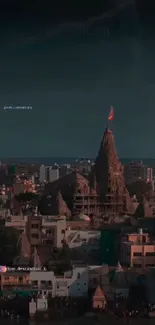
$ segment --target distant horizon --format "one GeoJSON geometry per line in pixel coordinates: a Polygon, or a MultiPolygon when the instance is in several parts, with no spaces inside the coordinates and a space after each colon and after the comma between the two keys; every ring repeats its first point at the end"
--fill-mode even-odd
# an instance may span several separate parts
{"type": "MultiPolygon", "coordinates": [[[[96,157],[82,156],[31,156],[33,157],[29,156],[25,157],[26,156],[3,156],[5,157],[0,157],[0,161],[2,159],[45,159],[43,158],[48,159],[56,159],[54,158],[63,159],[72,159],[70,160],[77,159],[94,159],[97,157],[95,156],[96,157]]],[[[145,159],[155,160],[155,156],[154,158],[150,157],[131,157],[125,156],[127,157],[119,157],[119,159],[133,159],[144,160],[142,159],[147,160],[145,159]]]]}
{"type": "MultiPolygon", "coordinates": [[[[62,160],[71,160],[71,161],[79,159],[83,160],[81,159],[95,160],[96,158],[97,157],[81,156],[48,156],[33,156],[35,157],[27,156],[28,157],[20,156],[12,156],[8,157],[1,157],[0,160],[17,160],[21,159],[26,160],[57,160],[55,159],[62,160]]],[[[129,160],[134,161],[134,160],[138,161],[149,160],[155,160],[155,156],[154,158],[146,157],[119,157],[120,160],[129,160]]]]}

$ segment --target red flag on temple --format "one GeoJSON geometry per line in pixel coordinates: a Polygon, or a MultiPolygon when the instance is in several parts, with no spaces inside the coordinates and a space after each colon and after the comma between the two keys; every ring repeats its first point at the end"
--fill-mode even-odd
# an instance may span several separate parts
{"type": "Polygon", "coordinates": [[[114,119],[114,108],[112,107],[111,106],[110,111],[108,118],[109,121],[113,121],[114,119]]]}

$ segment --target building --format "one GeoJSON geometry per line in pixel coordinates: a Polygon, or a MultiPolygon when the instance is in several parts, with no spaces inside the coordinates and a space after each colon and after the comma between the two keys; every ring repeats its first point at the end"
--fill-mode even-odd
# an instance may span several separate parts
{"type": "Polygon", "coordinates": [[[113,278],[111,283],[111,287],[113,295],[113,297],[120,298],[120,297],[127,298],[128,298],[129,292],[129,285],[127,276],[125,270],[123,270],[123,269],[119,262],[115,269],[113,278]]]}
{"type": "Polygon", "coordinates": [[[76,171],[73,171],[73,172],[65,176],[60,178],[56,181],[52,183],[46,185],[45,190],[46,194],[51,196],[56,195],[60,191],[67,206],[70,211],[72,216],[75,217],[81,213],[90,216],[90,214],[98,215],[99,213],[99,201],[98,196],[95,190],[89,186],[89,181],[84,177],[76,171]]]}
{"type": "Polygon", "coordinates": [[[27,218],[27,216],[19,215],[10,215],[6,217],[5,220],[5,227],[12,227],[18,229],[19,229],[25,232],[26,231],[27,221],[28,216],[27,218]]]}
{"type": "Polygon", "coordinates": [[[5,290],[8,291],[17,289],[17,288],[22,290],[23,289],[29,289],[31,288],[30,281],[29,272],[20,272],[12,270],[12,271],[10,270],[5,273],[1,274],[0,283],[1,289],[5,291],[5,290]]]}
{"type": "Polygon", "coordinates": [[[98,263],[99,257],[98,258],[99,253],[99,249],[100,231],[81,230],[77,230],[67,229],[65,233],[65,243],[66,243],[70,253],[71,259],[76,260],[80,259],[81,260],[86,261],[89,265],[93,263],[98,263]]]}
{"type": "Polygon", "coordinates": [[[58,166],[53,166],[55,167],[50,166],[46,166],[42,165],[41,167],[40,165],[40,170],[39,177],[40,183],[42,183],[47,182],[45,183],[56,181],[58,178],[59,180],[59,170],[58,166]]]}
{"type": "MultiPolygon", "coordinates": [[[[70,219],[71,217],[71,213],[60,191],[56,192],[58,193],[47,194],[43,195],[40,200],[38,206],[38,210],[41,215],[58,215],[63,216],[65,215],[67,219],[70,219]]],[[[52,184],[51,182],[50,184],[52,184]]]]}
{"type": "Polygon", "coordinates": [[[67,206],[70,211],[73,218],[81,213],[89,216],[92,215],[99,220],[99,217],[104,214],[108,216],[112,216],[128,214],[132,215],[135,211],[135,208],[127,190],[125,186],[123,167],[119,159],[115,148],[113,135],[111,129],[106,129],[100,147],[94,166],[90,163],[92,168],[90,174],[87,178],[80,174],[79,170],[75,170],[67,175],[45,185],[45,195],[55,195],[60,191],[67,206]]]}
{"type": "Polygon", "coordinates": [[[140,272],[144,271],[146,268],[155,266],[155,242],[151,240],[148,233],[143,233],[142,228],[141,230],[140,228],[139,233],[128,234],[122,239],[121,246],[121,264],[129,267],[133,267],[139,271],[140,272]]]}
{"type": "Polygon", "coordinates": [[[65,216],[54,215],[52,216],[32,215],[26,216],[22,215],[9,215],[5,217],[5,227],[11,227],[22,230],[25,234],[31,246],[37,246],[41,244],[52,245],[52,247],[62,248],[65,242],[70,249],[81,247],[85,253],[94,251],[99,249],[100,231],[94,230],[93,231],[88,229],[82,230],[78,229],[78,226],[76,229],[72,229],[66,220],[65,216]]]}
{"type": "Polygon", "coordinates": [[[104,293],[100,286],[98,285],[93,296],[93,308],[96,309],[101,310],[105,310],[106,306],[106,302],[107,304],[106,299],[104,293]]]}
{"type": "Polygon", "coordinates": [[[50,244],[54,247],[60,248],[63,247],[64,239],[66,228],[66,218],[62,216],[61,217],[57,216],[41,216],[37,215],[39,216],[28,216],[26,231],[27,237],[29,241],[32,246],[37,246],[42,243],[46,244],[50,244]]]}
{"type": "Polygon", "coordinates": [[[152,168],[146,168],[148,167],[144,165],[142,161],[138,162],[139,161],[133,161],[126,165],[125,165],[124,169],[124,173],[125,179],[126,184],[130,184],[135,182],[139,180],[143,180],[145,181],[152,182],[152,168]]]}
{"type": "Polygon", "coordinates": [[[59,166],[59,177],[63,177],[67,175],[72,172],[71,165],[70,164],[67,164],[59,166]]]}
{"type": "Polygon", "coordinates": [[[109,269],[108,265],[104,264],[106,265],[89,265],[89,288],[92,292],[93,291],[97,288],[98,284],[103,290],[106,297],[106,298],[110,298],[109,297],[111,293],[110,283],[109,278],[109,269]]]}
{"type": "Polygon", "coordinates": [[[28,267],[23,268],[19,271],[18,269],[12,267],[4,273],[1,273],[0,281],[1,289],[2,290],[10,291],[15,290],[13,291],[27,290],[35,292],[44,296],[49,295],[53,297],[58,296],[83,297],[87,297],[88,293],[88,267],[80,265],[82,266],[75,266],[62,274],[57,274],[52,271],[40,271],[39,268],[35,271],[28,267]]]}
{"type": "Polygon", "coordinates": [[[12,193],[15,197],[15,195],[19,195],[20,193],[24,193],[24,183],[20,180],[15,180],[17,181],[13,184],[12,189],[12,193]]]}
{"type": "Polygon", "coordinates": [[[87,176],[88,176],[91,171],[92,165],[93,164],[92,161],[86,158],[80,158],[82,159],[77,159],[74,165],[73,164],[73,168],[78,170],[82,175],[87,176]]]}
{"type": "Polygon", "coordinates": [[[105,131],[94,166],[92,170],[92,173],[90,181],[91,183],[98,193],[101,205],[100,206],[100,210],[104,215],[111,216],[121,215],[128,214],[134,214],[134,207],[131,200],[128,192],[125,186],[124,176],[124,172],[123,167],[118,157],[114,142],[114,138],[111,130],[107,128],[105,131]]]}
{"type": "Polygon", "coordinates": [[[43,292],[44,296],[45,295],[50,293],[52,297],[59,296],[81,297],[87,297],[88,293],[88,267],[84,266],[79,267],[73,266],[72,270],[65,272],[61,275],[57,275],[52,271],[38,272],[30,272],[30,278],[31,284],[33,288],[43,292]]]}
{"type": "MultiPolygon", "coordinates": [[[[45,216],[38,215],[34,216],[28,216],[26,224],[26,234],[29,241],[32,246],[37,246],[41,243],[46,244],[50,244],[54,247],[60,248],[64,246],[64,241],[71,249],[80,247],[82,246],[83,251],[90,251],[99,249],[100,231],[82,230],[77,229],[73,231],[67,224],[65,216],[45,216]]],[[[18,227],[23,225],[21,223],[18,227]]],[[[14,226],[13,222],[12,223],[14,226]]]]}
{"type": "Polygon", "coordinates": [[[82,246],[83,246],[83,249],[91,250],[93,246],[93,249],[97,249],[99,248],[100,232],[101,231],[81,230],[77,230],[67,229],[65,232],[65,238],[67,245],[68,243],[69,248],[76,248],[82,246]]]}

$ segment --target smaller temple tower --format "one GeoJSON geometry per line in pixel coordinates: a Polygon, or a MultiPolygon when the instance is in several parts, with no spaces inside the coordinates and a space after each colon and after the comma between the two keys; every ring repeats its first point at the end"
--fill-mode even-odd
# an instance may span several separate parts
{"type": "Polygon", "coordinates": [[[93,296],[93,308],[96,309],[101,310],[105,310],[106,306],[106,299],[103,291],[99,285],[97,286],[99,287],[97,287],[93,296]]]}

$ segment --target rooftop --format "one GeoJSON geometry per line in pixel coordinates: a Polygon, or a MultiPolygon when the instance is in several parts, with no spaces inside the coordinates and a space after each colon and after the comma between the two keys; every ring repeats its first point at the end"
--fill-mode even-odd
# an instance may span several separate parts
{"type": "Polygon", "coordinates": [[[122,243],[126,244],[130,246],[138,245],[141,246],[154,246],[155,245],[155,241],[144,242],[132,241],[123,241],[122,243]]]}

